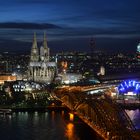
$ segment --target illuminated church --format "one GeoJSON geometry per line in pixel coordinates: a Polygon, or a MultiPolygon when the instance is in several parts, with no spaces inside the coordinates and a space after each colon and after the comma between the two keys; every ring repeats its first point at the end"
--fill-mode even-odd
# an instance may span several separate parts
{"type": "Polygon", "coordinates": [[[47,45],[46,35],[44,32],[44,39],[41,47],[39,48],[38,49],[36,35],[34,32],[33,42],[31,50],[30,62],[29,63],[28,79],[36,82],[47,83],[51,83],[54,78],[56,71],[56,63],[54,62],[50,62],[50,50],[47,45]]]}

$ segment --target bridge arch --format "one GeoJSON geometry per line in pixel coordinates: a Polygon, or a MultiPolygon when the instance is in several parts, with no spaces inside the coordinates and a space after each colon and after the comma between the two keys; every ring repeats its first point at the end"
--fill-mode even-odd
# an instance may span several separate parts
{"type": "Polygon", "coordinates": [[[97,132],[101,132],[102,135],[103,133],[106,138],[109,132],[109,136],[115,139],[116,138],[128,139],[132,139],[132,130],[135,130],[135,128],[130,119],[127,115],[125,111],[113,101],[107,98],[103,99],[96,99],[91,98],[84,93],[78,93],[78,94],[70,92],[72,93],[67,92],[69,93],[64,93],[59,96],[60,100],[66,104],[68,108],[75,112],[77,115],[97,132]]]}

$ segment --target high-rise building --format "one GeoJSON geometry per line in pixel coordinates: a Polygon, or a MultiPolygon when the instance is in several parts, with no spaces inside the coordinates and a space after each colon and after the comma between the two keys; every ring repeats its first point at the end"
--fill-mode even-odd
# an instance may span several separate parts
{"type": "Polygon", "coordinates": [[[33,44],[31,49],[31,53],[29,67],[28,75],[28,79],[31,80],[38,82],[49,83],[51,83],[54,78],[56,72],[57,66],[56,68],[56,63],[54,62],[50,62],[49,57],[50,59],[50,51],[47,45],[46,35],[44,32],[44,37],[43,44],[40,48],[40,50],[37,46],[37,42],[36,35],[34,32],[33,44]]]}

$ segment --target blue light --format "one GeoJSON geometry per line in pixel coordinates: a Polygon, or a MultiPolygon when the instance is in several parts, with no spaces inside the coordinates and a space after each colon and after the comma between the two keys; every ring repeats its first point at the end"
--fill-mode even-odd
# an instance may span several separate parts
{"type": "Polygon", "coordinates": [[[125,94],[129,92],[132,92],[137,94],[140,93],[140,83],[136,82],[138,81],[130,80],[125,80],[127,81],[123,81],[118,87],[119,92],[120,94],[124,94],[125,92],[125,94]]]}
{"type": "Polygon", "coordinates": [[[122,88],[120,90],[122,91],[126,89],[122,88]]]}
{"type": "Polygon", "coordinates": [[[121,87],[124,88],[124,87],[121,83],[121,87]]]}
{"type": "Polygon", "coordinates": [[[129,81],[129,87],[131,87],[131,81],[129,81]]]}
{"type": "Polygon", "coordinates": [[[125,82],[124,82],[126,87],[128,87],[127,83],[125,82]]]}
{"type": "Polygon", "coordinates": [[[135,86],[136,82],[137,81],[133,81],[133,86],[135,86]]]}
{"type": "Polygon", "coordinates": [[[136,90],[140,89],[139,88],[139,84],[136,84],[136,90]]]}

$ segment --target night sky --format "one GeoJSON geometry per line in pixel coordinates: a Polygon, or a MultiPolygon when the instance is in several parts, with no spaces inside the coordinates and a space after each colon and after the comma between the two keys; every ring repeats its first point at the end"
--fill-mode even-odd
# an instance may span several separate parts
{"type": "Polygon", "coordinates": [[[136,51],[136,47],[140,39],[140,0],[0,0],[0,52],[5,51],[25,52],[29,52],[32,45],[33,32],[37,32],[38,46],[40,46],[43,38],[43,33],[45,30],[47,34],[48,44],[52,52],[69,51],[89,51],[90,49],[89,45],[91,36],[95,41],[97,51],[136,51]]]}

